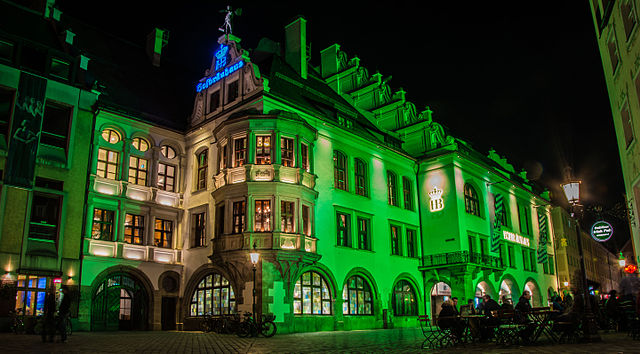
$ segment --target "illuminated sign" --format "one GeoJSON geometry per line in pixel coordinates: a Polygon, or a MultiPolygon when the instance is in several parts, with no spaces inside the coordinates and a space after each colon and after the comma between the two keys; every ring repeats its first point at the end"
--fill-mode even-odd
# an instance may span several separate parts
{"type": "Polygon", "coordinates": [[[442,197],[443,191],[434,186],[433,190],[432,191],[428,193],[430,198],[430,211],[433,212],[439,211],[443,209],[444,207],[444,203],[442,197]]]}
{"type": "Polygon", "coordinates": [[[523,245],[527,247],[531,246],[530,245],[530,240],[527,238],[509,231],[504,230],[503,233],[503,238],[506,240],[523,245]]]}
{"type": "Polygon", "coordinates": [[[613,229],[611,225],[607,221],[601,220],[594,223],[591,229],[591,234],[592,238],[599,242],[603,242],[608,241],[612,237],[613,233],[613,229]]]}
{"type": "Polygon", "coordinates": [[[628,264],[624,269],[625,272],[631,274],[636,272],[638,268],[637,267],[637,266],[633,264],[628,264]]]}
{"type": "Polygon", "coordinates": [[[199,82],[196,86],[196,91],[200,92],[205,89],[231,74],[244,66],[244,62],[240,61],[237,63],[226,68],[229,49],[227,45],[221,45],[219,49],[214,53],[216,60],[215,68],[216,74],[207,78],[203,82],[199,82]]]}

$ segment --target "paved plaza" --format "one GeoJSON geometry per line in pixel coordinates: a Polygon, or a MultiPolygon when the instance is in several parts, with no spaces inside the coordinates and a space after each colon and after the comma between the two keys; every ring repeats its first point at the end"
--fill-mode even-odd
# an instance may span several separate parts
{"type": "Polygon", "coordinates": [[[66,343],[41,343],[40,337],[33,335],[17,335],[6,333],[0,334],[0,352],[5,353],[133,353],[137,352],[148,353],[370,353],[376,352],[409,353],[429,352],[442,353],[446,352],[467,353],[605,353],[640,353],[640,341],[633,341],[624,334],[603,334],[603,342],[594,344],[570,344],[558,345],[544,344],[537,346],[498,347],[492,343],[470,345],[437,351],[421,350],[422,336],[420,329],[393,329],[391,330],[370,330],[343,332],[323,332],[277,335],[272,338],[255,338],[243,339],[233,335],[224,335],[196,332],[86,332],[74,333],[66,343]]]}

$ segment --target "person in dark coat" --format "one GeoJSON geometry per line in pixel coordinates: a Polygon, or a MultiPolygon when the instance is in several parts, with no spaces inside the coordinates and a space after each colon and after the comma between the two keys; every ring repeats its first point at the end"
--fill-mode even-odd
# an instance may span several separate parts
{"type": "Polygon", "coordinates": [[[503,295],[501,299],[502,299],[502,302],[501,309],[513,310],[513,304],[510,298],[509,298],[505,295],[503,295]]]}
{"type": "Polygon", "coordinates": [[[481,337],[481,341],[486,341],[493,337],[494,333],[494,328],[499,324],[499,320],[497,317],[493,316],[492,312],[500,309],[500,305],[487,294],[486,293],[483,297],[482,313],[485,317],[480,321],[481,327],[481,331],[480,335],[481,337]]]}
{"type": "Polygon", "coordinates": [[[442,304],[442,307],[438,317],[438,326],[441,328],[449,328],[456,338],[461,338],[463,331],[463,327],[461,322],[459,318],[457,318],[458,314],[456,309],[454,307],[452,301],[448,300],[442,304]]]}
{"type": "Polygon", "coordinates": [[[516,313],[516,322],[527,325],[524,329],[520,331],[520,335],[522,339],[523,343],[528,344],[531,340],[531,336],[535,329],[535,327],[528,317],[528,313],[530,313],[532,309],[530,302],[531,295],[529,291],[525,290],[519,300],[515,307],[516,313]]]}
{"type": "Polygon", "coordinates": [[[53,342],[55,334],[55,322],[56,302],[54,289],[55,288],[51,287],[47,289],[45,296],[42,322],[43,320],[42,333],[42,342],[46,342],[48,337],[48,342],[53,342]]]}
{"type": "Polygon", "coordinates": [[[66,328],[66,324],[70,314],[71,300],[71,295],[69,289],[67,285],[63,285],[61,288],[63,295],[59,308],[58,313],[58,330],[60,331],[61,339],[62,343],[66,342],[67,337],[66,328]]]}

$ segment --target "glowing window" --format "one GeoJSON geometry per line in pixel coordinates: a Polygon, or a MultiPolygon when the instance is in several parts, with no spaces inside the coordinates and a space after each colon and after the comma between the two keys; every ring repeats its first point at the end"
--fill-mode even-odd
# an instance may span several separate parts
{"type": "Polygon", "coordinates": [[[417,305],[415,292],[410,284],[404,280],[400,280],[394,288],[393,297],[393,305],[394,315],[399,316],[413,316],[418,315],[417,305]]]}
{"type": "Polygon", "coordinates": [[[148,141],[142,138],[138,137],[137,137],[133,139],[132,143],[133,147],[137,149],[138,151],[145,152],[149,149],[149,145],[148,141]]]}
{"type": "Polygon", "coordinates": [[[161,151],[162,155],[169,159],[172,159],[176,157],[176,153],[175,149],[167,145],[163,145],[161,148],[161,151]]]}
{"type": "Polygon", "coordinates": [[[373,315],[373,303],[371,290],[367,281],[361,276],[356,275],[349,278],[343,289],[343,314],[352,315],[373,315]]]}
{"type": "Polygon", "coordinates": [[[331,293],[324,278],[317,272],[310,271],[302,274],[302,275],[295,284],[293,297],[294,301],[294,314],[329,315],[331,315],[331,293]]]}
{"type": "Polygon", "coordinates": [[[228,280],[223,276],[217,273],[213,273],[206,276],[201,280],[193,294],[190,306],[190,316],[198,317],[199,316],[229,314],[234,313],[236,304],[234,292],[228,280]]]}
{"type": "Polygon", "coordinates": [[[121,137],[119,133],[115,130],[111,129],[105,129],[102,131],[102,135],[103,139],[112,144],[115,144],[121,141],[121,137]]]}

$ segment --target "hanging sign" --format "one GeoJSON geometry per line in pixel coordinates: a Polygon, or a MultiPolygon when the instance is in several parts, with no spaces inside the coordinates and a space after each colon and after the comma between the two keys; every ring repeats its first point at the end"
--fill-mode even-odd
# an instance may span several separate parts
{"type": "Polygon", "coordinates": [[[591,235],[593,239],[599,242],[603,242],[607,241],[612,237],[613,233],[613,228],[610,223],[603,220],[601,220],[594,223],[591,229],[591,235]]]}
{"type": "Polygon", "coordinates": [[[439,211],[443,209],[444,209],[444,203],[442,197],[443,191],[434,186],[433,190],[432,191],[428,193],[430,198],[430,211],[433,212],[439,211]]]}
{"type": "Polygon", "coordinates": [[[527,247],[530,247],[530,240],[527,238],[512,232],[504,230],[503,233],[503,238],[506,240],[520,244],[527,247]]]}

